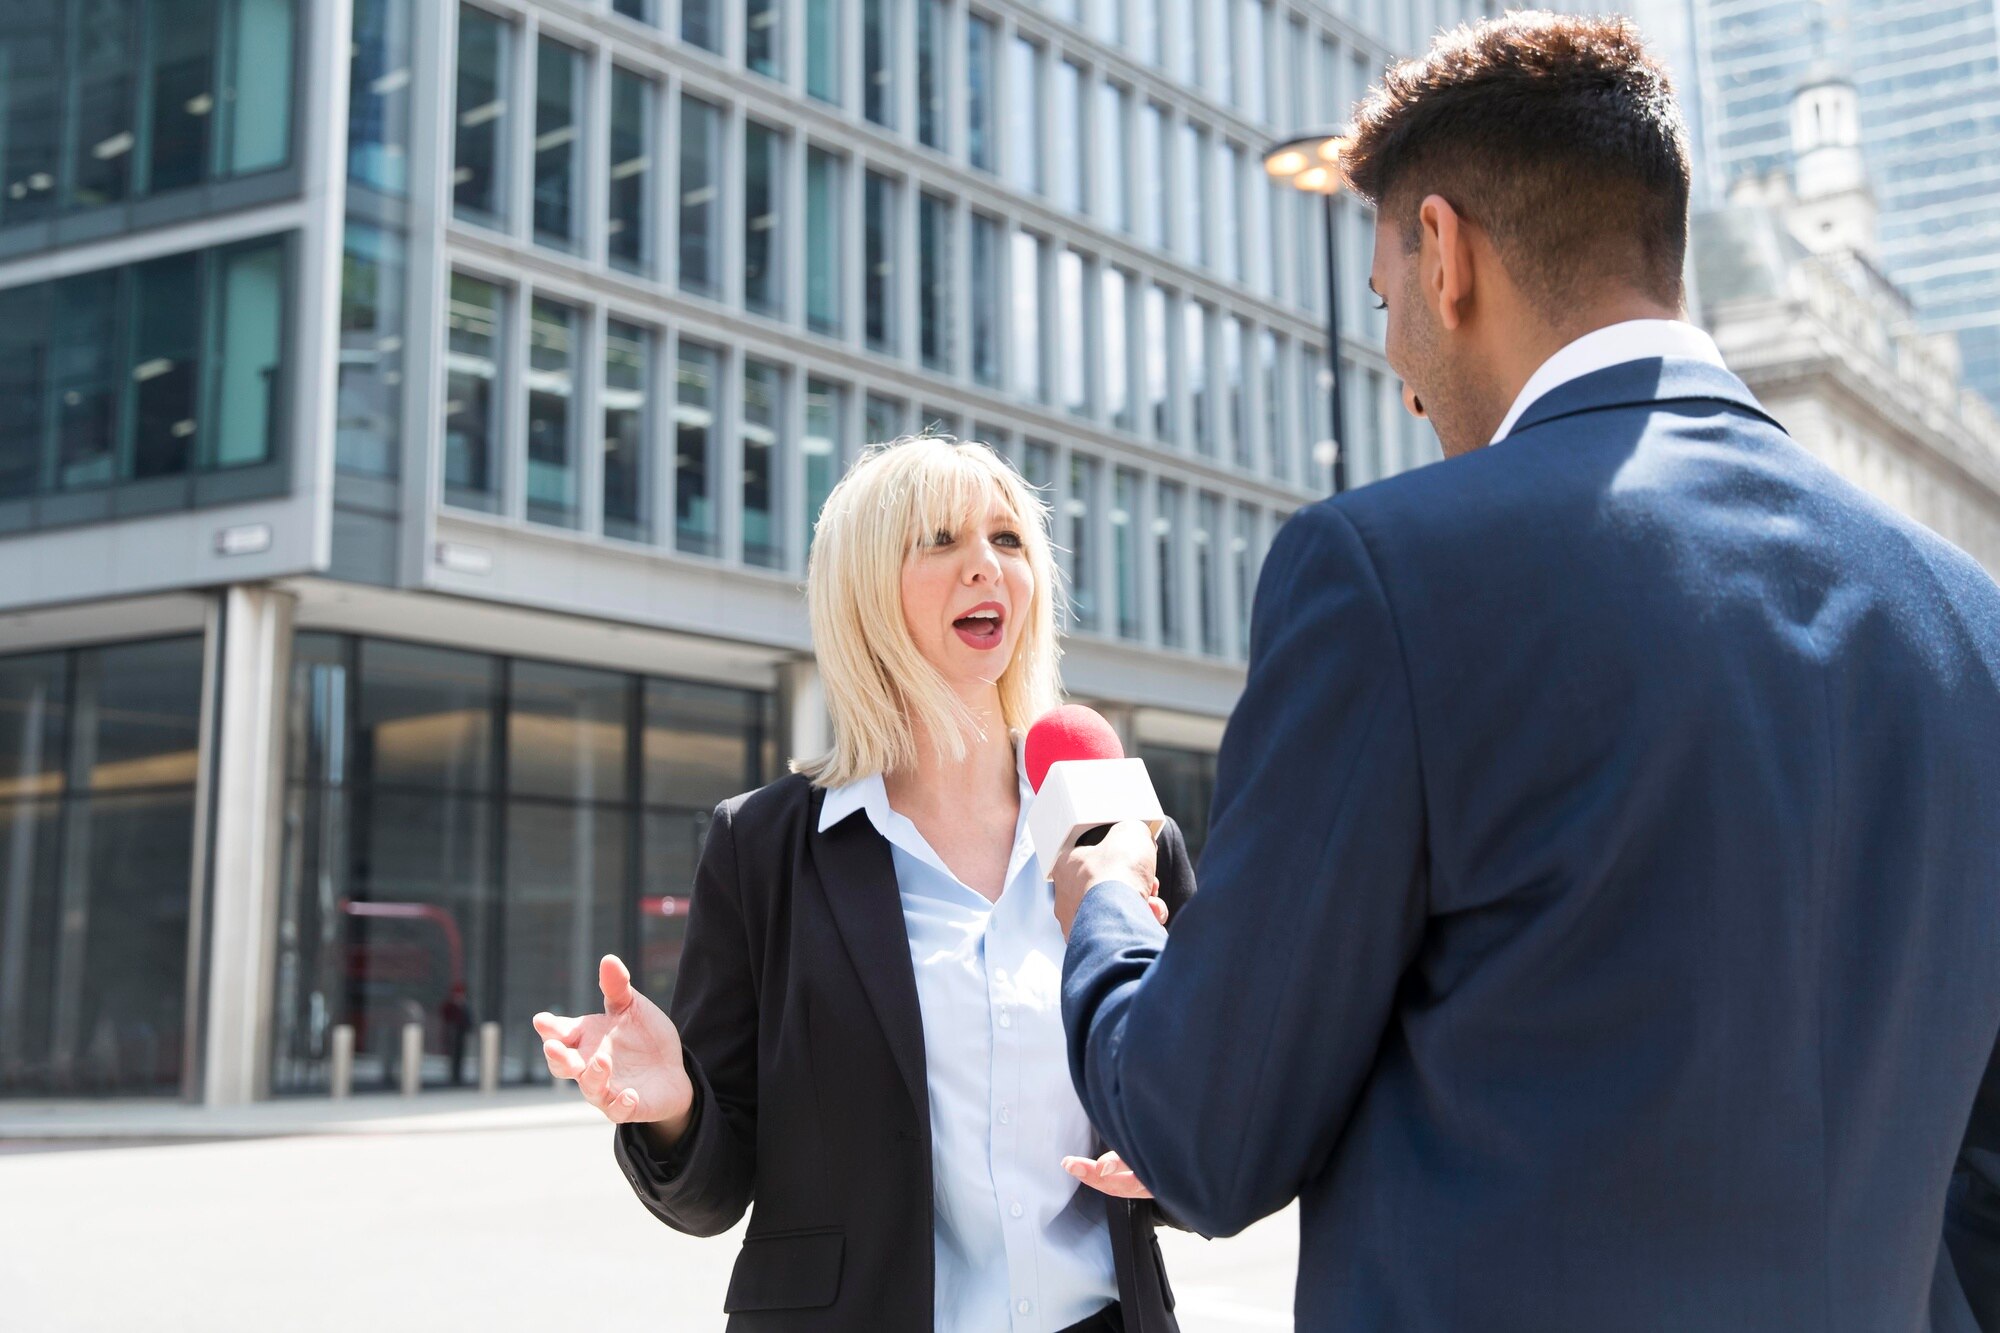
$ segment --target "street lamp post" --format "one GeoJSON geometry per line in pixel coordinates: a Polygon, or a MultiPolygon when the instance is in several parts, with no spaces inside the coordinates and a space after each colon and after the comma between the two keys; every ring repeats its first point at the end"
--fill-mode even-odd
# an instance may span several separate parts
{"type": "Polygon", "coordinates": [[[1332,481],[1335,494],[1345,490],[1347,478],[1340,345],[1338,211],[1336,200],[1342,178],[1336,168],[1347,141],[1340,132],[1329,130],[1292,138],[1268,148],[1264,156],[1265,169],[1273,179],[1285,181],[1302,192],[1321,195],[1324,204],[1327,287],[1328,372],[1331,419],[1332,481]]]}

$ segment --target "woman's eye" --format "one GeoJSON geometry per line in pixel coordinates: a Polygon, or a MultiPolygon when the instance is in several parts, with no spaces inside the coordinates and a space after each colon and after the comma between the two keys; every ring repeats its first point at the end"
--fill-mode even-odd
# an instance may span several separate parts
{"type": "Polygon", "coordinates": [[[994,544],[1012,549],[1020,549],[1023,543],[1020,535],[1008,529],[997,534],[993,538],[994,544]]]}
{"type": "Polygon", "coordinates": [[[939,529],[932,536],[930,544],[934,546],[947,546],[953,543],[955,537],[949,530],[939,529]]]}

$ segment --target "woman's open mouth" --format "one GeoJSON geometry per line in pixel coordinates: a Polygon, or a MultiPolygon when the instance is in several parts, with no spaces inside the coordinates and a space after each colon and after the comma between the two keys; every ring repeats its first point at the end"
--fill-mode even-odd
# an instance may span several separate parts
{"type": "Polygon", "coordinates": [[[953,630],[963,642],[976,649],[985,650],[996,648],[1001,644],[1005,612],[999,604],[990,602],[976,606],[953,622],[953,630]]]}

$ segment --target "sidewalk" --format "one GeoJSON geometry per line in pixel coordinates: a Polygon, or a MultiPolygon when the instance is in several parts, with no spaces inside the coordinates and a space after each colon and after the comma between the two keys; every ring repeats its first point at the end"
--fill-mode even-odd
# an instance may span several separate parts
{"type": "Polygon", "coordinates": [[[472,1090],[437,1090],[408,1098],[395,1094],[368,1094],[337,1101],[323,1096],[288,1098],[241,1106],[213,1108],[165,1100],[0,1102],[0,1141],[97,1141],[228,1140],[333,1135],[388,1135],[530,1129],[603,1123],[600,1116],[569,1084],[559,1088],[516,1088],[489,1095],[472,1090]]]}

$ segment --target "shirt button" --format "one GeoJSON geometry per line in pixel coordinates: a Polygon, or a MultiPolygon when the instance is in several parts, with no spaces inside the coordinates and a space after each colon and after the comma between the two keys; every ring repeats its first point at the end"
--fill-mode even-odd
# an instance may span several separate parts
{"type": "Polygon", "coordinates": [[[1001,1124],[1005,1125],[1011,1123],[1011,1112],[1010,1108],[1003,1106],[999,1112],[998,1119],[1001,1124]]]}
{"type": "Polygon", "coordinates": [[[1003,1012],[998,1019],[998,1025],[1002,1028],[1011,1028],[1011,1017],[1003,1012]]]}
{"type": "Polygon", "coordinates": [[[1023,1216],[1024,1210],[1023,1206],[1018,1201],[1012,1204],[1010,1211],[1012,1216],[1016,1218],[1023,1216]]]}
{"type": "Polygon", "coordinates": [[[1030,1301],[1024,1299],[1019,1301],[1016,1308],[1018,1313],[1025,1315],[1031,1313],[1032,1306],[1030,1301]]]}

